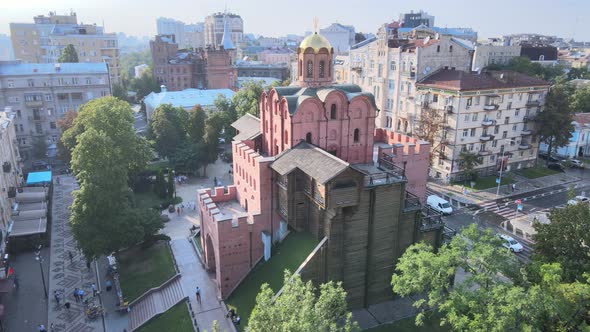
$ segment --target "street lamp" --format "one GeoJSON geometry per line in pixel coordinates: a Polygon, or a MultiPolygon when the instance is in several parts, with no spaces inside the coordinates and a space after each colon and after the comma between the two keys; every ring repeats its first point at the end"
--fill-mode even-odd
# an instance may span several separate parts
{"type": "Polygon", "coordinates": [[[41,277],[43,285],[45,297],[46,299],[48,298],[48,294],[44,276],[44,274],[43,265],[42,267],[43,260],[40,254],[41,254],[41,246],[39,246],[39,251],[37,251],[35,255],[36,255],[35,258],[39,263],[41,275],[41,277]]]}
{"type": "Polygon", "coordinates": [[[172,178],[174,189],[174,198],[176,198],[176,183],[175,170],[172,170],[172,178]]]}
{"type": "MultiPolygon", "coordinates": [[[[500,162],[501,165],[500,170],[499,178],[497,182],[498,182],[496,197],[500,196],[499,195],[500,188],[504,165],[504,157],[506,150],[507,149],[503,149],[500,162]]],[[[514,140],[510,139],[509,141],[512,145],[512,143],[516,143],[514,140]]]]}

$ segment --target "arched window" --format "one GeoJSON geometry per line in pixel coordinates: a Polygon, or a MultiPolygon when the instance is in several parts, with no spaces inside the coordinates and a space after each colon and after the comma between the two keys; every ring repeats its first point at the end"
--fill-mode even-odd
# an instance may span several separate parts
{"type": "Polygon", "coordinates": [[[408,122],[406,121],[404,121],[404,128],[403,132],[406,133],[407,133],[408,127],[408,122]]]}
{"type": "Polygon", "coordinates": [[[284,135],[285,143],[289,142],[288,141],[288,132],[286,131],[285,130],[284,135]]]}
{"type": "Polygon", "coordinates": [[[299,60],[299,76],[303,76],[303,67],[302,69],[303,65],[302,60],[299,60]]]}
{"type": "Polygon", "coordinates": [[[321,60],[319,63],[319,77],[322,78],[325,76],[324,69],[325,71],[325,61],[321,60]]]}
{"type": "Polygon", "coordinates": [[[247,199],[245,199],[244,204],[244,208],[247,212],[248,210],[248,203],[247,199]]]}
{"type": "Polygon", "coordinates": [[[353,139],[354,143],[358,143],[359,141],[359,130],[358,128],[354,130],[354,132],[353,139]]]}
{"type": "Polygon", "coordinates": [[[397,131],[400,131],[401,129],[401,120],[398,119],[397,126],[397,131]]]}
{"type": "Polygon", "coordinates": [[[328,75],[332,75],[331,70],[331,66],[332,60],[329,60],[328,63],[328,75]]]}
{"type": "Polygon", "coordinates": [[[544,61],[544,55],[540,55],[539,57],[539,61],[544,61]]]}
{"type": "Polygon", "coordinates": [[[313,62],[310,60],[308,60],[307,63],[307,76],[308,78],[312,78],[313,76],[313,62]]]}
{"type": "Polygon", "coordinates": [[[337,115],[336,110],[336,104],[332,104],[331,107],[330,115],[330,119],[336,119],[337,115]]]}
{"type": "Polygon", "coordinates": [[[307,143],[311,144],[312,142],[312,133],[308,132],[306,135],[306,138],[305,139],[307,143]]]}

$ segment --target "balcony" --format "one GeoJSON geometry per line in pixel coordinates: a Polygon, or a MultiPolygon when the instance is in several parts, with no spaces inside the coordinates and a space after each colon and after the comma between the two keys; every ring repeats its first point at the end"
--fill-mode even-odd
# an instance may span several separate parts
{"type": "Polygon", "coordinates": [[[415,195],[407,191],[406,192],[406,196],[404,202],[404,209],[407,210],[411,210],[416,209],[418,210],[422,208],[419,198],[415,195]]]}
{"type": "Polygon", "coordinates": [[[33,136],[39,137],[44,136],[45,136],[45,133],[42,131],[32,131],[31,134],[33,136]]]}
{"type": "Polygon", "coordinates": [[[2,168],[3,168],[3,172],[6,173],[10,173],[11,169],[11,163],[9,162],[4,162],[2,168]]]}
{"type": "Polygon", "coordinates": [[[483,108],[485,110],[497,110],[499,107],[499,105],[495,104],[486,104],[488,105],[484,105],[483,108]]]}
{"type": "Polygon", "coordinates": [[[521,135],[530,135],[532,134],[532,130],[528,129],[525,129],[521,131],[521,135]]]}
{"type": "Polygon", "coordinates": [[[528,107],[531,107],[540,106],[541,102],[540,100],[531,100],[527,101],[525,105],[528,107]]]}
{"type": "Polygon", "coordinates": [[[493,136],[488,134],[482,134],[480,137],[480,141],[484,142],[492,140],[493,136]]]}
{"type": "Polygon", "coordinates": [[[496,120],[485,119],[482,121],[482,125],[485,126],[494,126],[496,124],[496,120]]]}
{"type": "Polygon", "coordinates": [[[534,121],[535,117],[534,115],[528,115],[523,117],[523,122],[525,122],[525,123],[530,121],[534,121]]]}
{"type": "Polygon", "coordinates": [[[531,144],[521,143],[520,143],[518,148],[520,149],[518,150],[526,150],[531,148],[532,146],[531,144]]]}
{"type": "Polygon", "coordinates": [[[28,119],[30,121],[45,121],[47,117],[38,115],[32,115],[34,116],[29,116],[28,119]]]}
{"type": "Polygon", "coordinates": [[[8,191],[7,192],[8,198],[15,198],[16,196],[17,191],[15,187],[9,187],[8,191]]]}
{"type": "Polygon", "coordinates": [[[478,153],[479,156],[484,156],[491,155],[491,151],[489,150],[480,150],[478,153]]]}
{"type": "Polygon", "coordinates": [[[31,101],[25,101],[25,105],[28,107],[39,107],[43,106],[43,101],[41,100],[35,100],[31,101]]]}
{"type": "Polygon", "coordinates": [[[445,107],[444,105],[444,110],[448,113],[453,113],[453,106],[451,105],[446,105],[445,107]]]}

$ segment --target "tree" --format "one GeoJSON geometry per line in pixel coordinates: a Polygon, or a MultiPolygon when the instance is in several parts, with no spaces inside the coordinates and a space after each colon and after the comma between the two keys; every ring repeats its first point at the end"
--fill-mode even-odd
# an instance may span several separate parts
{"type": "Polygon", "coordinates": [[[139,78],[135,78],[131,81],[129,86],[131,91],[136,91],[136,100],[141,100],[152,92],[160,93],[160,85],[157,81],[152,75],[151,71],[145,71],[139,78]]]}
{"type": "Polygon", "coordinates": [[[207,144],[202,142],[196,143],[185,142],[175,153],[170,159],[173,166],[176,171],[184,173],[196,174],[201,167],[205,166],[208,162],[208,152],[209,152],[207,144]]]}
{"type": "Polygon", "coordinates": [[[538,63],[533,63],[528,57],[516,57],[510,60],[508,65],[493,64],[486,67],[486,69],[493,70],[510,70],[522,73],[531,76],[537,77],[555,83],[560,80],[564,75],[563,67],[559,65],[551,66],[544,66],[538,63]]]}
{"type": "Polygon", "coordinates": [[[75,137],[71,136],[66,139],[63,134],[70,128],[72,127],[75,119],[78,113],[74,111],[67,111],[57,122],[57,126],[62,134],[62,136],[57,145],[58,153],[59,158],[68,165],[70,163],[71,155],[70,149],[66,147],[66,143],[64,143],[64,139],[69,140],[68,146],[75,146],[75,137]]]}
{"type": "MultiPolygon", "coordinates": [[[[447,144],[443,136],[442,138],[442,132],[445,127],[444,118],[440,111],[427,107],[428,108],[423,108],[420,114],[419,120],[414,132],[414,136],[419,139],[429,142],[431,146],[431,151],[439,151],[442,145],[447,144]]],[[[431,162],[435,155],[431,153],[430,156],[431,162]]]]}
{"type": "Polygon", "coordinates": [[[38,159],[42,159],[47,157],[47,153],[48,145],[46,139],[43,137],[36,137],[33,139],[32,146],[32,154],[34,158],[38,159]]]}
{"type": "Polygon", "coordinates": [[[57,60],[57,62],[62,63],[78,63],[79,61],[77,52],[73,44],[68,44],[63,50],[61,54],[57,60]]]}
{"type": "Polygon", "coordinates": [[[292,275],[286,270],[284,276],[284,284],[281,294],[275,298],[275,293],[267,284],[263,284],[256,298],[256,303],[248,322],[248,330],[264,332],[295,331],[305,332],[318,331],[359,331],[358,325],[352,321],[352,315],[347,311],[346,294],[340,282],[336,283],[332,281],[321,285],[319,291],[319,297],[311,281],[304,283],[299,275],[292,275]]]}
{"type": "Polygon", "coordinates": [[[555,262],[560,263],[564,271],[564,279],[567,281],[580,280],[584,278],[582,273],[590,271],[590,248],[587,243],[590,243],[590,211],[587,205],[580,203],[581,204],[569,205],[563,209],[553,209],[549,216],[550,223],[541,223],[537,222],[532,225],[537,233],[533,235],[534,243],[534,259],[541,262],[555,262]]]}
{"type": "Polygon", "coordinates": [[[590,86],[586,86],[576,89],[572,96],[571,101],[571,107],[572,113],[590,113],[590,86]]]}
{"type": "Polygon", "coordinates": [[[167,186],[168,198],[172,198],[176,195],[176,191],[175,187],[176,183],[175,182],[174,171],[171,169],[168,170],[167,179],[167,186]]]}
{"type": "Polygon", "coordinates": [[[142,64],[146,64],[151,65],[152,61],[150,50],[146,49],[147,50],[137,52],[133,52],[122,54],[120,57],[120,71],[123,76],[129,78],[133,78],[135,74],[134,67],[142,64]]]}
{"type": "Polygon", "coordinates": [[[587,68],[570,68],[567,74],[567,78],[568,80],[579,79],[590,79],[590,73],[587,68]]]}
{"type": "Polygon", "coordinates": [[[477,175],[477,171],[474,170],[475,166],[482,164],[481,160],[480,160],[478,155],[474,153],[466,151],[462,151],[460,154],[459,159],[462,166],[464,175],[466,180],[472,180],[476,179],[477,175]]]}
{"type": "Polygon", "coordinates": [[[168,196],[167,193],[167,183],[165,179],[164,180],[164,175],[162,169],[159,169],[156,175],[154,186],[154,191],[158,197],[162,198],[166,198],[168,196]]]}
{"type": "Polygon", "coordinates": [[[416,318],[416,325],[422,324],[424,317],[424,310],[433,309],[442,315],[441,325],[449,325],[453,330],[464,331],[490,331],[571,330],[551,327],[578,327],[583,325],[590,298],[590,284],[577,282],[572,284],[561,283],[559,264],[543,265],[531,271],[539,282],[533,283],[527,278],[527,274],[519,270],[519,265],[514,257],[489,230],[481,231],[474,224],[465,229],[448,244],[443,245],[436,253],[431,246],[424,243],[415,244],[409,247],[397,263],[396,272],[392,278],[393,292],[403,297],[411,295],[426,295],[414,302],[414,306],[423,310],[416,318]],[[465,271],[465,278],[460,284],[454,284],[454,275],[459,270],[465,271]],[[575,293],[567,293],[575,289],[575,293]]]}
{"type": "Polygon", "coordinates": [[[205,128],[205,123],[207,118],[207,114],[200,105],[195,105],[191,111],[189,115],[188,134],[192,143],[197,143],[202,142],[204,138],[205,128]]]}
{"type": "Polygon", "coordinates": [[[126,89],[123,84],[117,83],[116,83],[112,85],[112,95],[117,98],[121,100],[127,100],[127,93],[126,89]]]}
{"type": "Polygon", "coordinates": [[[252,81],[244,83],[239,91],[232,97],[232,103],[233,107],[237,113],[235,119],[230,119],[231,123],[247,113],[258,116],[259,112],[259,100],[260,96],[263,91],[263,87],[261,82],[252,81]]]}
{"type": "Polygon", "coordinates": [[[154,141],[155,150],[163,157],[171,157],[182,143],[183,144],[187,137],[187,132],[188,114],[182,107],[174,107],[170,104],[159,105],[154,112],[150,121],[151,135],[154,141]]]}
{"type": "MultiPolygon", "coordinates": [[[[543,142],[548,145],[548,155],[550,156],[554,149],[567,145],[574,129],[572,122],[572,113],[570,109],[569,92],[567,87],[563,85],[554,85],[546,96],[544,110],[537,115],[535,120],[537,124],[539,139],[543,142]]],[[[551,159],[547,158],[548,162],[551,159]]]]}

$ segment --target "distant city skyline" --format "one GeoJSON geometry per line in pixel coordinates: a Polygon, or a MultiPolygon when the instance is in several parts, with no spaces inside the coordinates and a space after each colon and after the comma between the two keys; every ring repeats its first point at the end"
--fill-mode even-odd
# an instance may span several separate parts
{"type": "Polygon", "coordinates": [[[276,1],[264,0],[232,1],[206,0],[170,0],[166,1],[146,0],[141,1],[89,0],[82,2],[75,0],[53,0],[50,5],[47,0],[30,0],[26,1],[4,0],[2,14],[0,18],[0,33],[10,34],[9,23],[32,23],[35,15],[47,15],[50,10],[64,15],[72,10],[77,13],[79,22],[104,24],[107,32],[123,32],[128,35],[153,37],[156,33],[156,18],[167,17],[189,23],[202,22],[207,15],[227,9],[232,12],[241,15],[244,21],[244,32],[272,37],[283,36],[289,34],[302,34],[313,29],[313,17],[318,16],[320,28],[335,22],[354,26],[358,32],[375,33],[380,24],[399,19],[399,13],[423,10],[435,16],[435,25],[442,27],[469,27],[477,31],[481,38],[518,33],[537,33],[590,42],[590,0],[567,0],[556,2],[547,0],[499,0],[495,1],[465,0],[425,0],[408,3],[398,3],[380,0],[367,0],[363,2],[348,0],[334,1],[300,0],[296,2],[281,0],[276,1]]]}

